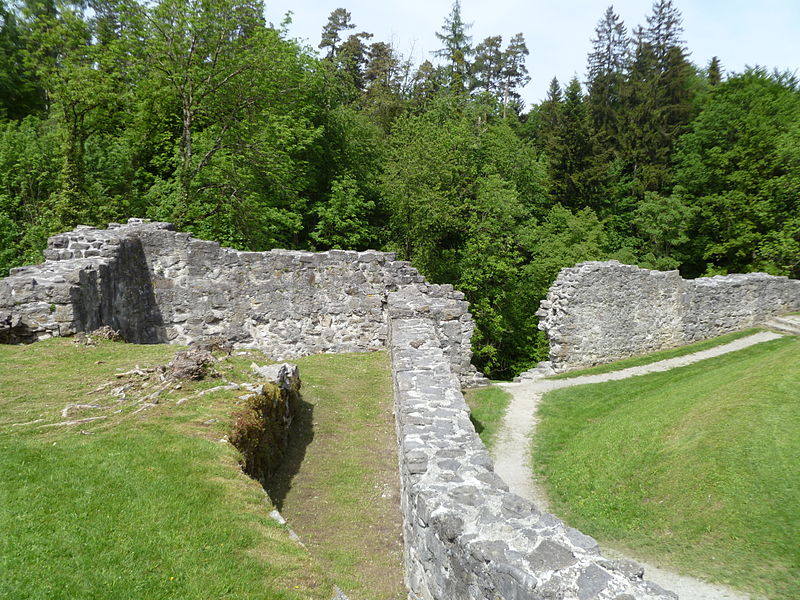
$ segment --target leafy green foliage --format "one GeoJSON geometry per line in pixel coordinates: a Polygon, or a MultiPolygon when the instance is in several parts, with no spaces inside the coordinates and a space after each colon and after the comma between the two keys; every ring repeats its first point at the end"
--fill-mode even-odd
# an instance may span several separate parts
{"type": "Polygon", "coordinates": [[[333,181],[330,197],[327,203],[319,205],[317,209],[319,218],[316,228],[311,234],[312,239],[324,246],[342,249],[366,249],[375,238],[375,233],[369,222],[368,217],[375,206],[374,202],[367,200],[362,196],[356,179],[351,176],[344,176],[333,181]]]}
{"type": "Polygon", "coordinates": [[[484,125],[485,113],[458,97],[441,97],[425,114],[400,119],[390,143],[382,189],[390,207],[390,226],[397,250],[435,282],[451,282],[466,293],[477,321],[474,348],[477,363],[491,373],[505,374],[530,360],[530,340],[536,326],[524,304],[530,297],[516,285],[519,270],[524,261],[521,234],[532,209],[540,207],[544,195],[542,167],[530,145],[520,140],[506,123],[500,122],[484,125]]]}
{"type": "Polygon", "coordinates": [[[490,35],[474,47],[460,1],[454,3],[438,34],[442,48],[416,68],[389,44],[357,29],[349,11],[337,7],[323,26],[320,57],[265,21],[262,0],[92,0],[91,4],[29,0],[16,9],[0,3],[0,270],[39,260],[47,236],[80,223],[100,225],[134,216],[168,220],[198,236],[245,250],[351,248],[396,250],[435,282],[449,282],[466,291],[477,325],[473,346],[478,364],[492,376],[509,376],[546,356],[546,344],[533,313],[559,269],[587,259],[612,258],[652,268],[679,268],[685,276],[755,270],[794,276],[800,275],[800,113],[796,80],[760,70],[724,75],[718,59],[701,69],[691,65],[682,35],[682,18],[671,0],[656,0],[645,26],[629,30],[610,7],[596,27],[585,86],[575,77],[563,88],[554,78],[545,100],[525,113],[518,90],[528,82],[525,38],[490,35]]]}
{"type": "Polygon", "coordinates": [[[797,253],[797,216],[800,212],[797,193],[800,152],[797,123],[800,118],[800,95],[794,83],[779,76],[770,76],[762,70],[751,70],[743,74],[730,77],[715,87],[702,112],[692,124],[692,130],[681,139],[677,153],[678,165],[675,175],[679,183],[676,193],[698,212],[692,228],[696,244],[702,248],[692,267],[701,273],[704,268],[734,272],[751,269],[796,276],[800,257],[797,253]]]}

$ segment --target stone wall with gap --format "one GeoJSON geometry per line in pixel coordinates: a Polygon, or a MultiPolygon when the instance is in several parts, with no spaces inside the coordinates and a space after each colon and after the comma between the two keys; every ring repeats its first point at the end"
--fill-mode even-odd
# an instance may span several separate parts
{"type": "Polygon", "coordinates": [[[569,527],[551,514],[540,512],[530,501],[508,491],[507,485],[494,473],[491,459],[472,426],[458,380],[440,339],[436,319],[413,290],[404,290],[389,296],[390,348],[393,366],[400,469],[407,587],[412,600],[536,600],[551,599],[664,600],[678,597],[642,579],[642,568],[629,561],[603,559],[593,539],[569,527]]]}
{"type": "Polygon", "coordinates": [[[105,324],[120,330],[129,341],[145,343],[163,342],[185,344],[201,338],[219,335],[231,340],[238,346],[257,347],[277,361],[310,354],[371,351],[385,347],[388,333],[387,298],[393,292],[411,287],[437,319],[437,327],[450,363],[465,384],[483,379],[471,364],[470,340],[475,327],[463,295],[448,285],[430,285],[409,263],[395,260],[394,254],[373,251],[359,252],[333,250],[321,253],[279,250],[264,252],[241,252],[174,231],[172,225],[132,219],[127,225],[112,224],[105,230],[83,227],[50,238],[43,265],[13,269],[10,277],[0,280],[0,342],[27,342],[91,330],[105,324]]]}
{"type": "Polygon", "coordinates": [[[571,268],[562,269],[537,313],[540,318],[540,328],[547,333],[550,344],[550,360],[554,368],[561,370],[596,365],[686,344],[759,325],[774,315],[800,310],[800,281],[761,273],[721,276],[688,280],[681,278],[677,271],[660,272],[609,261],[582,263],[571,268]]]}

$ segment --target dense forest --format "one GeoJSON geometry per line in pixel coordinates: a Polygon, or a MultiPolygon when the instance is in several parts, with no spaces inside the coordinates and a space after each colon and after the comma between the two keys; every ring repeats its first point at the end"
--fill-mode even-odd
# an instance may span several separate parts
{"type": "Polygon", "coordinates": [[[0,274],[19,264],[39,262],[47,236],[81,224],[100,225],[134,216],[173,221],[180,229],[241,249],[384,249],[410,261],[432,281],[452,283],[468,295],[477,324],[474,346],[476,365],[493,377],[509,376],[546,357],[546,344],[533,313],[560,268],[580,261],[611,258],[651,268],[679,269],[685,277],[753,271],[800,277],[800,90],[794,76],[754,68],[727,74],[717,58],[706,65],[694,65],[682,36],[681,16],[671,0],[656,0],[645,24],[629,30],[611,8],[599,17],[584,81],[551,82],[546,100],[526,111],[518,92],[530,79],[524,63],[529,50],[521,33],[506,41],[496,35],[474,43],[457,0],[437,35],[442,48],[418,66],[356,26],[346,8],[336,9],[322,26],[319,48],[308,48],[287,35],[288,20],[275,27],[266,21],[261,0],[23,0],[18,5],[0,0],[0,274]]]}

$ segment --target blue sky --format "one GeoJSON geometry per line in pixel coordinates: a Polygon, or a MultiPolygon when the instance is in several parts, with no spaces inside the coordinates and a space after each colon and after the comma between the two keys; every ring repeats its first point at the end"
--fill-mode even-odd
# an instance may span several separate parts
{"type": "MultiPolygon", "coordinates": [[[[472,25],[473,44],[490,35],[502,35],[505,43],[516,33],[523,32],[530,52],[527,63],[532,79],[522,95],[529,104],[543,99],[550,80],[556,75],[563,84],[576,74],[583,82],[587,57],[596,25],[611,2],[607,0],[462,0],[462,18],[472,25]]],[[[684,35],[694,63],[705,66],[714,54],[719,57],[726,72],[743,70],[747,64],[792,71],[800,70],[800,0],[675,0],[674,5],[683,13],[684,35]]],[[[400,1],[350,0],[267,0],[267,19],[278,24],[288,9],[294,13],[289,33],[316,48],[322,28],[331,12],[338,7],[347,8],[359,29],[376,34],[374,40],[388,41],[405,56],[414,55],[416,64],[428,58],[434,60],[430,53],[441,46],[435,36],[451,9],[452,0],[406,0],[400,1]]],[[[652,4],[649,0],[620,0],[612,4],[629,30],[644,23],[652,4]]]]}

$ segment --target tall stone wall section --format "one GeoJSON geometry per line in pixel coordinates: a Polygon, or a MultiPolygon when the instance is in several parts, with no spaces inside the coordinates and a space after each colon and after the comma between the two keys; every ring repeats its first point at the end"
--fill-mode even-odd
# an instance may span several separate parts
{"type": "Polygon", "coordinates": [[[429,285],[416,270],[390,253],[337,251],[318,253],[278,250],[266,252],[241,252],[176,232],[169,223],[154,223],[133,219],[126,225],[112,224],[105,230],[84,227],[50,238],[44,265],[14,269],[9,277],[0,281],[0,342],[28,342],[109,325],[121,331],[130,342],[183,344],[219,334],[241,346],[259,347],[277,361],[315,353],[369,351],[385,347],[388,333],[387,296],[406,287],[429,299],[431,310],[438,311],[437,330],[445,341],[448,360],[466,383],[479,377],[471,363],[470,341],[474,327],[466,300],[450,286],[429,285]],[[444,295],[454,296],[446,307],[441,306],[444,295]]]}
{"type": "Polygon", "coordinates": [[[800,281],[758,273],[722,276],[689,280],[681,278],[677,271],[660,272],[611,261],[583,263],[571,268],[563,268],[539,309],[540,328],[547,333],[550,343],[550,360],[554,368],[563,369],[595,365],[690,343],[757,325],[778,314],[800,310],[800,281]]]}
{"type": "Polygon", "coordinates": [[[471,424],[456,372],[447,357],[436,322],[437,317],[423,296],[403,290],[389,297],[390,337],[395,393],[404,529],[407,586],[412,600],[537,600],[552,599],[661,600],[678,597],[642,579],[641,569],[629,561],[608,561],[601,556],[595,540],[567,526],[551,514],[541,512],[529,501],[508,491],[507,485],[494,473],[492,461],[471,424]]]}

